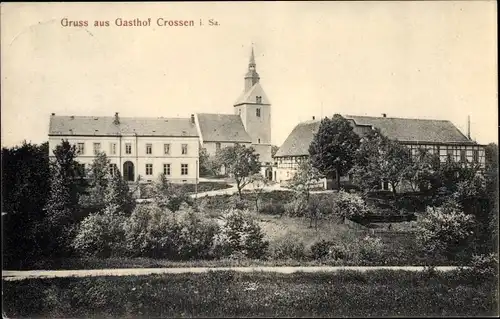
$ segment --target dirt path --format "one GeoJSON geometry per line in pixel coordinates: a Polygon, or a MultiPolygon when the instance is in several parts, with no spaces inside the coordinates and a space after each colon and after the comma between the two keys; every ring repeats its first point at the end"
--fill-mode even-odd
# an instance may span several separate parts
{"type": "MultiPolygon", "coordinates": [[[[386,269],[390,270],[419,271],[425,270],[423,266],[348,266],[344,267],[340,266],[314,266],[310,267],[306,266],[288,267],[211,267],[179,268],[139,268],[117,269],[70,270],[44,270],[22,271],[2,271],[2,280],[20,280],[32,278],[78,277],[111,276],[123,276],[161,274],[198,273],[204,273],[210,271],[226,271],[249,272],[272,272],[288,274],[296,272],[335,272],[343,270],[347,270],[364,272],[369,271],[386,269]]],[[[434,268],[438,271],[450,271],[459,268],[454,266],[439,266],[434,268]]]]}

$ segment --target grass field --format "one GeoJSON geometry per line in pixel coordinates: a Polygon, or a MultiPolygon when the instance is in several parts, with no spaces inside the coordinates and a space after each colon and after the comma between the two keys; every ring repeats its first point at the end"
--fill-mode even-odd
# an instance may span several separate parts
{"type": "Polygon", "coordinates": [[[127,318],[134,317],[304,317],[379,316],[490,316],[498,312],[495,281],[491,278],[479,280],[473,277],[462,275],[458,271],[447,273],[412,273],[401,271],[378,271],[369,273],[343,272],[333,274],[319,273],[313,274],[301,273],[291,274],[216,272],[201,274],[157,275],[142,277],[63,278],[57,279],[32,279],[15,282],[8,281],[3,283],[3,312],[8,317],[74,317],[84,318],[97,317],[127,318]]]}

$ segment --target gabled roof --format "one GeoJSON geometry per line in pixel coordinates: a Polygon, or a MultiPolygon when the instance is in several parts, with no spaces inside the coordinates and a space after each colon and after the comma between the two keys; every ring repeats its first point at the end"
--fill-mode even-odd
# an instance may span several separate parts
{"type": "Polygon", "coordinates": [[[370,125],[380,129],[382,134],[391,139],[406,142],[420,142],[443,143],[470,143],[472,142],[453,125],[450,121],[444,120],[417,119],[401,118],[377,117],[344,115],[345,119],[351,119],[355,121],[356,125],[370,125]]]}
{"type": "MultiPolygon", "coordinates": [[[[345,115],[344,117],[353,121],[356,126],[353,130],[359,134],[363,131],[356,128],[362,126],[370,126],[380,129],[382,134],[391,139],[403,142],[435,143],[452,144],[476,144],[459,131],[450,121],[438,120],[414,119],[360,116],[345,115]]],[[[313,120],[300,123],[295,127],[275,155],[275,157],[294,156],[307,156],[309,146],[319,128],[320,120],[313,120]]]]}
{"type": "Polygon", "coordinates": [[[258,104],[271,104],[260,83],[261,82],[257,82],[256,84],[251,87],[248,91],[242,93],[235,103],[234,102],[234,106],[236,106],[242,104],[256,104],[256,97],[258,96],[262,96],[261,103],[258,104]]]}
{"type": "Polygon", "coordinates": [[[196,137],[198,136],[195,124],[188,118],[153,118],[119,117],[119,125],[114,124],[115,117],[79,116],[57,116],[53,115],[50,119],[49,130],[49,135],[84,135],[88,136],[101,135],[110,135],[114,136],[119,135],[132,135],[136,134],[140,136],[173,136],[196,137]]]}
{"type": "Polygon", "coordinates": [[[251,143],[251,139],[246,131],[239,115],[227,114],[214,114],[200,113],[196,114],[201,137],[204,142],[232,142],[251,143]]]}
{"type": "Polygon", "coordinates": [[[304,156],[309,155],[309,146],[318,130],[319,129],[320,121],[314,120],[316,121],[308,121],[300,123],[295,127],[279,149],[278,150],[275,155],[275,157],[292,156],[304,156]]]}

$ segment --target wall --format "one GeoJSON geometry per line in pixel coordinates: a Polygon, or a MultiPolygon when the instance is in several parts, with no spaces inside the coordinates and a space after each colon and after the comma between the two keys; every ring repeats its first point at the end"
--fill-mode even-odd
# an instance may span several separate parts
{"type": "Polygon", "coordinates": [[[168,178],[173,182],[182,182],[195,183],[199,177],[198,173],[199,141],[197,137],[145,137],[125,136],[121,138],[113,136],[102,137],[98,136],[50,136],[49,141],[50,155],[53,155],[52,151],[60,143],[62,138],[67,139],[71,144],[84,143],[85,146],[84,153],[78,155],[77,161],[89,168],[94,158],[93,143],[101,143],[101,149],[108,157],[113,165],[115,163],[123,174],[123,164],[127,161],[133,162],[134,168],[134,178],[140,175],[142,180],[152,180],[157,178],[159,174],[163,173],[163,164],[171,164],[171,174],[168,178]],[[153,164],[153,175],[146,175],[146,164],[153,164]],[[188,164],[188,175],[181,175],[181,164],[188,164]],[[131,154],[126,154],[125,149],[127,142],[132,145],[131,154]],[[170,152],[168,155],[164,154],[164,144],[170,144],[170,152]],[[116,143],[116,154],[111,154],[110,143],[116,143]],[[146,144],[152,144],[152,154],[146,154],[146,144]],[[183,155],[181,151],[182,144],[187,144],[187,154],[183,155]]]}
{"type": "Polygon", "coordinates": [[[264,104],[245,104],[234,107],[236,114],[240,114],[243,123],[246,130],[250,136],[253,144],[259,144],[259,138],[260,140],[260,144],[271,144],[271,106],[264,104]],[[256,110],[258,107],[260,110],[260,117],[256,117],[256,110]]]}
{"type": "MultiPolygon", "coordinates": [[[[203,142],[202,146],[201,147],[205,148],[207,152],[210,156],[215,156],[217,149],[217,142],[203,142]]],[[[229,142],[221,142],[221,149],[226,147],[230,147],[235,145],[235,143],[229,142]]],[[[244,145],[249,146],[252,144],[248,143],[239,143],[240,145],[244,145]]]]}

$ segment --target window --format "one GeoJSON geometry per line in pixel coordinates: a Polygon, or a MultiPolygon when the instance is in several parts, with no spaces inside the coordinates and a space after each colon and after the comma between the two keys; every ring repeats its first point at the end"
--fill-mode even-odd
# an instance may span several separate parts
{"type": "Polygon", "coordinates": [[[262,139],[258,138],[258,142],[260,145],[261,140],[262,139]]]}
{"type": "Polygon", "coordinates": [[[256,110],[256,116],[259,117],[261,116],[261,110],[262,109],[258,108],[256,110]]]}
{"type": "Polygon", "coordinates": [[[479,161],[479,151],[477,150],[473,150],[473,161],[474,163],[478,163],[479,161]]]}
{"type": "Polygon", "coordinates": [[[171,175],[171,164],[163,164],[163,171],[164,175],[168,175],[167,176],[171,175]]]}
{"type": "Polygon", "coordinates": [[[187,153],[187,149],[188,145],[186,144],[182,144],[182,155],[186,155],[187,153]]]}
{"type": "Polygon", "coordinates": [[[146,154],[152,154],[152,144],[146,144],[146,154]]]}
{"type": "Polygon", "coordinates": [[[239,109],[238,113],[239,111],[239,115],[241,115],[241,109],[239,109]]]}
{"type": "Polygon", "coordinates": [[[221,144],[222,143],[218,142],[216,144],[216,149],[217,151],[221,149],[221,144]]]}
{"type": "Polygon", "coordinates": [[[126,143],[125,146],[125,152],[126,154],[130,154],[132,153],[131,150],[132,152],[132,147],[131,143],[126,143]]]}
{"type": "Polygon", "coordinates": [[[181,164],[181,175],[188,175],[188,164],[181,164]]]}
{"type": "Polygon", "coordinates": [[[115,155],[116,153],[116,143],[111,143],[110,146],[110,153],[111,155],[115,155]]]}
{"type": "Polygon", "coordinates": [[[260,96],[256,96],[256,102],[257,104],[261,104],[262,102],[262,97],[260,96]]]}
{"type": "Polygon", "coordinates": [[[146,175],[153,175],[153,165],[151,164],[146,164],[146,175]]]}
{"type": "Polygon", "coordinates": [[[84,154],[84,145],[86,144],[82,143],[77,143],[77,153],[80,154],[84,154]]]}
{"type": "Polygon", "coordinates": [[[170,144],[164,144],[164,153],[165,155],[169,155],[170,153],[170,144]]]}
{"type": "Polygon", "coordinates": [[[94,154],[98,154],[100,152],[101,148],[101,144],[99,143],[95,143],[93,144],[94,154]]]}
{"type": "Polygon", "coordinates": [[[109,167],[109,172],[113,177],[118,171],[118,169],[116,164],[110,164],[109,167]]]}
{"type": "Polygon", "coordinates": [[[463,149],[461,150],[460,151],[460,162],[465,163],[466,161],[466,151],[467,150],[463,149]]]}

